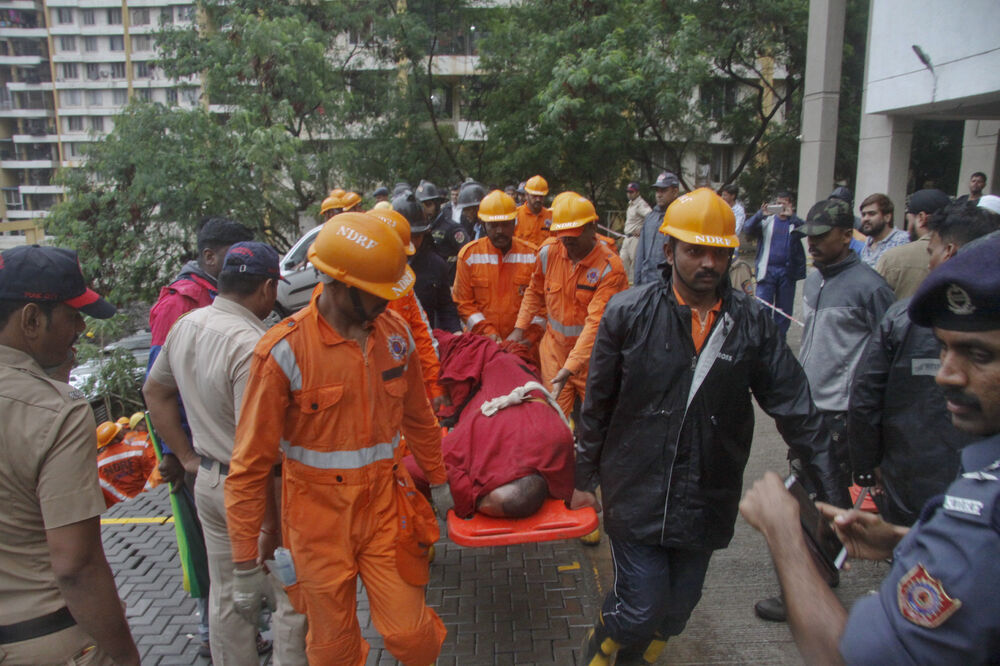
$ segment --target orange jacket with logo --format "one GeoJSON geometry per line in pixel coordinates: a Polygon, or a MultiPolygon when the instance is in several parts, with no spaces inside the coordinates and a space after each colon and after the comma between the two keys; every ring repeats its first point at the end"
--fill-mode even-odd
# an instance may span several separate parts
{"type": "Polygon", "coordinates": [[[537,248],[530,243],[515,237],[507,253],[503,254],[493,246],[489,238],[483,238],[465,245],[458,254],[456,275],[452,295],[464,324],[469,332],[484,335],[496,335],[505,339],[514,329],[523,296],[530,282],[534,268],[537,248]]]}
{"type": "MultiPolygon", "coordinates": [[[[393,461],[402,431],[410,451],[433,485],[447,481],[440,448],[441,432],[427,398],[409,327],[398,314],[388,311],[377,318],[363,349],[356,341],[343,338],[318,312],[315,293],[310,305],[270,329],[257,344],[246,388],[225,490],[228,525],[234,561],[252,560],[257,557],[257,542],[271,470],[283,452],[282,532],[295,531],[299,536],[322,532],[320,513],[337,502],[322,496],[341,497],[351,506],[371,501],[362,489],[393,488],[393,461]]],[[[364,511],[360,504],[352,510],[364,511]]]]}
{"type": "Polygon", "coordinates": [[[536,315],[544,310],[547,314],[546,336],[568,352],[564,367],[575,375],[587,366],[601,316],[610,297],[628,287],[628,281],[620,258],[602,242],[596,242],[593,250],[577,264],[573,264],[561,242],[552,238],[539,249],[531,281],[523,299],[516,323],[517,328],[526,329],[536,315]]]}
{"type": "Polygon", "coordinates": [[[517,222],[514,237],[530,242],[539,248],[550,236],[549,229],[552,218],[552,210],[544,206],[539,214],[532,213],[526,203],[517,208],[517,222]]]}
{"type": "Polygon", "coordinates": [[[432,400],[437,397],[444,395],[444,390],[437,384],[440,372],[440,362],[437,350],[437,343],[431,332],[429,321],[425,312],[414,294],[411,292],[404,297],[390,302],[387,309],[399,313],[406,321],[412,333],[419,359],[428,398],[432,400]]]}

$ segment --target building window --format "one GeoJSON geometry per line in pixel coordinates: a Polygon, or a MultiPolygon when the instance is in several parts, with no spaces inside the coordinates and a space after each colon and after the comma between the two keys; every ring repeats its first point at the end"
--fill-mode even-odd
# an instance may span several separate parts
{"type": "Polygon", "coordinates": [[[733,150],[732,146],[724,145],[713,145],[710,167],[710,178],[712,182],[719,183],[724,182],[729,175],[732,169],[733,150]]]}
{"type": "Polygon", "coordinates": [[[82,152],[80,148],[80,144],[73,142],[66,144],[68,151],[70,157],[78,157],[82,156],[82,152]]]}
{"type": "Polygon", "coordinates": [[[81,9],[81,18],[83,25],[95,25],[95,13],[93,9],[81,9]]]}
{"type": "Polygon", "coordinates": [[[151,102],[153,98],[152,90],[145,88],[137,89],[135,91],[136,96],[139,100],[147,102],[151,102]]]}
{"type": "Polygon", "coordinates": [[[110,8],[106,10],[107,24],[112,25],[122,25],[122,10],[119,8],[110,8]]]}
{"type": "Polygon", "coordinates": [[[59,38],[60,50],[63,51],[76,51],[77,48],[74,36],[62,36],[59,38]]]}
{"type": "Polygon", "coordinates": [[[90,119],[90,128],[92,131],[103,132],[104,130],[104,117],[100,116],[91,116],[90,119]]]}
{"type": "Polygon", "coordinates": [[[126,75],[125,63],[121,62],[111,63],[111,77],[114,79],[124,79],[126,75]]]}
{"type": "Polygon", "coordinates": [[[73,10],[70,8],[59,8],[57,11],[57,24],[69,24],[73,23],[73,10]]]}
{"type": "Polygon", "coordinates": [[[173,24],[173,7],[168,6],[161,8],[160,13],[160,21],[161,25],[173,24]]]}
{"type": "Polygon", "coordinates": [[[71,116],[66,118],[67,124],[67,131],[72,132],[78,132],[83,130],[83,118],[80,116],[71,116]]]}
{"type": "Polygon", "coordinates": [[[77,79],[79,75],[77,63],[62,63],[61,67],[62,79],[74,80],[77,79]]]}
{"type": "Polygon", "coordinates": [[[148,25],[150,21],[149,9],[145,8],[130,9],[130,23],[133,25],[148,25]]]}
{"type": "Polygon", "coordinates": [[[97,43],[97,37],[93,36],[84,36],[84,50],[87,52],[95,52],[98,50],[97,43]]]}
{"type": "Polygon", "coordinates": [[[701,101],[711,120],[719,121],[735,108],[737,96],[737,83],[729,80],[715,80],[702,85],[700,91],[701,101]]]}
{"type": "Polygon", "coordinates": [[[176,106],[178,102],[178,94],[176,89],[172,88],[165,89],[166,101],[169,106],[176,106]]]}
{"type": "Polygon", "coordinates": [[[178,6],[178,21],[194,21],[196,14],[196,10],[194,5],[185,5],[181,6],[178,6]]]}
{"type": "Polygon", "coordinates": [[[152,38],[148,35],[134,35],[132,38],[132,50],[135,52],[141,52],[150,51],[152,48],[152,38]]]}
{"type": "Polygon", "coordinates": [[[113,101],[113,105],[119,107],[127,105],[128,101],[128,94],[127,90],[123,89],[113,89],[112,92],[113,101]]]}
{"type": "Polygon", "coordinates": [[[93,107],[98,107],[103,106],[103,91],[99,90],[87,90],[86,95],[87,105],[93,107]]]}
{"type": "Polygon", "coordinates": [[[112,52],[119,52],[124,51],[124,37],[120,35],[109,36],[109,47],[112,52]]]}
{"type": "Polygon", "coordinates": [[[89,80],[100,80],[100,66],[96,63],[88,63],[86,66],[86,78],[89,80]]]}
{"type": "Polygon", "coordinates": [[[149,63],[145,62],[136,62],[135,65],[135,78],[149,78],[151,70],[152,69],[149,63]]]}
{"type": "Polygon", "coordinates": [[[60,101],[63,106],[73,107],[80,106],[80,100],[81,98],[79,90],[65,90],[60,92],[60,101]]]}
{"type": "Polygon", "coordinates": [[[182,97],[187,105],[194,105],[198,103],[199,95],[199,89],[195,87],[187,87],[182,89],[182,97]]]}

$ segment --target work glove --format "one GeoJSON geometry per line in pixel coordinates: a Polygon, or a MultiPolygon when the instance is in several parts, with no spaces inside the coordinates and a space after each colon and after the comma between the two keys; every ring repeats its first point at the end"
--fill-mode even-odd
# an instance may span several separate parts
{"type": "Polygon", "coordinates": [[[270,610],[274,611],[276,607],[273,592],[261,565],[257,564],[254,568],[245,570],[234,569],[233,590],[232,594],[234,607],[238,614],[251,624],[257,626],[263,601],[270,610]]]}
{"type": "Polygon", "coordinates": [[[447,520],[447,515],[448,511],[454,508],[454,502],[448,482],[437,485],[431,485],[430,490],[431,492],[432,502],[440,520],[447,520]]]}

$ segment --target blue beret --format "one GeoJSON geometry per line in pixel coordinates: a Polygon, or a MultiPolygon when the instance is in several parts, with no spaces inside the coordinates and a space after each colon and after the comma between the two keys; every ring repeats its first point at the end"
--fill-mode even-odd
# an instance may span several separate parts
{"type": "Polygon", "coordinates": [[[964,331],[982,331],[1000,328],[1000,236],[994,236],[965,251],[961,251],[932,271],[919,287],[911,301],[908,310],[911,320],[918,325],[964,331]]]}

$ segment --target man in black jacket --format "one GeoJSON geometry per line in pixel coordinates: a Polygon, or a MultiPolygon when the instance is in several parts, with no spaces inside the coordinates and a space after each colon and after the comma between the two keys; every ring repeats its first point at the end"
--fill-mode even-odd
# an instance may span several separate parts
{"type": "MultiPolygon", "coordinates": [[[[958,473],[961,449],[975,439],[954,426],[947,410],[943,391],[934,380],[940,365],[940,346],[931,329],[913,325],[907,312],[911,297],[895,302],[885,314],[876,333],[867,345],[853,380],[847,422],[851,462],[855,481],[860,486],[878,488],[873,495],[881,516],[888,522],[909,527],[915,522],[923,505],[931,498],[944,492],[958,473]]],[[[990,211],[967,204],[954,204],[928,221],[930,265],[931,271],[954,255],[961,246],[998,229],[1000,217],[990,211]]]]}
{"type": "Polygon", "coordinates": [[[752,391],[761,407],[776,420],[780,432],[827,499],[838,499],[829,438],[813,404],[805,374],[779,335],[770,315],[745,294],[729,287],[726,277],[733,249],[738,243],[732,209],[710,189],[703,188],[681,197],[668,208],[660,231],[668,237],[664,250],[670,268],[661,280],[617,294],[608,302],[593,349],[580,428],[573,507],[598,506],[594,491],[600,485],[606,508],[604,518],[615,567],[616,584],[605,600],[602,613],[584,645],[583,665],[609,665],[617,649],[617,665],[653,663],[668,638],[681,632],[700,597],[712,550],[725,548],[732,538],[745,467],[753,434],[752,391]]]}

